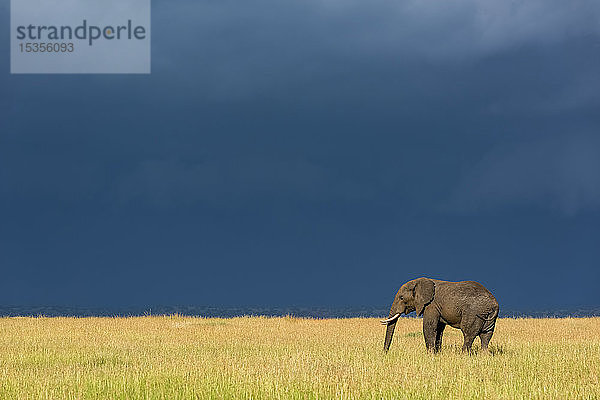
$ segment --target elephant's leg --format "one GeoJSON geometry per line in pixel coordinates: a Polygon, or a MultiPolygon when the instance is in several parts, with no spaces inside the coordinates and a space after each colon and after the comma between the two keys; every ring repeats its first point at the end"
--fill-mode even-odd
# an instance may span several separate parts
{"type": "Polygon", "coordinates": [[[463,344],[462,351],[465,352],[471,353],[472,351],[472,345],[474,340],[476,336],[465,332],[463,331],[464,342],[463,344]]]}
{"type": "Polygon", "coordinates": [[[468,313],[463,316],[461,323],[460,328],[463,334],[464,339],[464,343],[462,348],[463,352],[467,352],[471,353],[472,349],[472,345],[474,340],[480,333],[483,326],[483,321],[474,314],[472,315],[468,313]]]}
{"type": "Polygon", "coordinates": [[[442,338],[443,332],[446,326],[446,324],[439,322],[437,326],[436,336],[435,349],[436,352],[440,351],[442,342],[442,338]]]}
{"type": "Polygon", "coordinates": [[[479,335],[480,336],[482,351],[489,353],[489,351],[488,346],[490,341],[493,334],[493,330],[486,332],[479,335]]]}
{"type": "Polygon", "coordinates": [[[437,336],[437,329],[439,321],[439,315],[437,312],[426,309],[423,315],[423,333],[427,350],[431,351],[435,351],[436,340],[437,336]]]}

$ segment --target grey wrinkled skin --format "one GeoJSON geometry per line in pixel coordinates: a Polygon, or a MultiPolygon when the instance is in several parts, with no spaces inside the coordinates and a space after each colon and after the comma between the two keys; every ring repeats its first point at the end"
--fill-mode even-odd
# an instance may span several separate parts
{"type": "MultiPolygon", "coordinates": [[[[480,337],[482,350],[487,352],[489,342],[492,336],[499,311],[499,306],[494,296],[481,284],[473,281],[451,282],[425,278],[419,278],[405,283],[398,291],[390,309],[389,318],[399,314],[407,314],[414,311],[423,316],[423,331],[426,347],[428,351],[438,352],[441,347],[443,331],[447,325],[461,330],[464,338],[463,351],[470,353],[473,342],[476,336],[480,337]]],[[[386,353],[389,349],[398,318],[387,324],[384,347],[386,353]]]]}

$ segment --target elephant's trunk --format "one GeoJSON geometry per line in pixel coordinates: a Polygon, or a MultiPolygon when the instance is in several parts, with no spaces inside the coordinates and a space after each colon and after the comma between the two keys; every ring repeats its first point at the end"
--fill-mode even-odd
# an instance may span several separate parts
{"type": "Polygon", "coordinates": [[[397,321],[397,319],[395,319],[387,325],[385,340],[384,345],[384,350],[386,354],[389,349],[392,339],[397,321]]]}

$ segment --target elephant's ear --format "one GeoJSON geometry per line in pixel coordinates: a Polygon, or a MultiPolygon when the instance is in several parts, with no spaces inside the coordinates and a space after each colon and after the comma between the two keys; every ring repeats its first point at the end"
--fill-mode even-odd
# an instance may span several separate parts
{"type": "Polygon", "coordinates": [[[430,279],[424,278],[420,278],[416,280],[414,291],[415,305],[418,316],[422,315],[425,307],[428,304],[433,300],[435,288],[434,282],[430,279]]]}

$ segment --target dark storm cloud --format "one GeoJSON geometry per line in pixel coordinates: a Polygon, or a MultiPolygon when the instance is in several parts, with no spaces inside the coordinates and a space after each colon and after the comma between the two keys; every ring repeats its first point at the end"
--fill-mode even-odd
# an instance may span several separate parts
{"type": "MultiPolygon", "coordinates": [[[[576,6],[562,2],[522,2],[500,3],[464,1],[433,5],[419,2],[281,2],[260,1],[241,4],[234,2],[205,3],[185,2],[156,4],[154,26],[169,25],[168,34],[155,35],[154,72],[160,77],[159,86],[167,85],[183,93],[165,95],[172,103],[220,102],[224,108],[255,101],[264,106],[246,119],[263,119],[274,126],[262,133],[255,143],[247,143],[243,135],[256,136],[252,124],[246,132],[242,124],[234,135],[250,148],[274,147],[288,159],[283,163],[271,153],[232,158],[231,146],[209,159],[180,162],[168,155],[155,159],[144,159],[119,179],[116,197],[122,200],[135,197],[165,204],[168,198],[187,202],[210,198],[212,202],[225,204],[224,197],[271,195],[274,188],[303,197],[356,197],[360,187],[367,196],[407,182],[407,158],[423,174],[432,174],[430,186],[439,186],[439,180],[455,179],[434,165],[421,167],[404,152],[404,137],[421,136],[423,141],[439,142],[456,152],[461,138],[486,134],[480,129],[485,119],[505,121],[512,116],[577,111],[598,103],[600,90],[594,63],[579,63],[575,53],[572,64],[556,59],[561,47],[578,40],[599,41],[597,21],[600,9],[595,2],[579,2],[576,6]],[[339,136],[339,128],[328,129],[328,125],[362,114],[369,115],[363,125],[354,123],[343,133],[349,137],[385,136],[391,147],[383,150],[369,183],[340,172],[339,164],[327,165],[325,157],[345,154],[348,160],[374,157],[351,144],[347,147],[314,149],[314,119],[322,136],[339,136]],[[276,121],[290,119],[286,112],[295,107],[305,120],[293,116],[294,126],[276,121]],[[436,126],[420,117],[430,114],[451,121],[436,126]],[[393,120],[396,115],[397,130],[386,121],[382,129],[373,123],[374,118],[393,120]],[[444,136],[454,136],[457,143],[445,143],[444,136]],[[273,146],[278,134],[287,137],[273,146]],[[542,67],[548,76],[536,77],[542,67]],[[287,106],[278,109],[276,102],[287,106]],[[191,20],[180,16],[193,15],[191,20]]],[[[555,132],[524,131],[516,124],[506,124],[503,134],[552,136],[555,132]]]]}
{"type": "Polygon", "coordinates": [[[153,63],[158,70],[180,68],[187,72],[176,77],[211,95],[221,98],[258,94],[314,81],[318,77],[326,79],[341,73],[349,66],[356,70],[362,66],[390,62],[402,72],[403,63],[409,65],[417,60],[444,66],[471,63],[482,58],[530,47],[546,47],[565,43],[574,38],[593,37],[598,41],[600,8],[595,1],[566,2],[556,1],[499,2],[457,1],[440,3],[374,1],[368,3],[356,1],[312,1],[267,1],[233,2],[193,2],[161,3],[156,6],[155,24],[169,23],[169,36],[157,37],[155,42],[158,51],[153,63]],[[189,54],[192,43],[203,50],[199,53],[189,54]],[[174,37],[193,38],[192,42],[185,40],[173,41],[174,37]],[[181,19],[181,15],[194,15],[193,19],[181,19]],[[188,73],[197,74],[199,78],[191,79],[188,73]],[[340,65],[342,61],[350,64],[340,65]]]}

